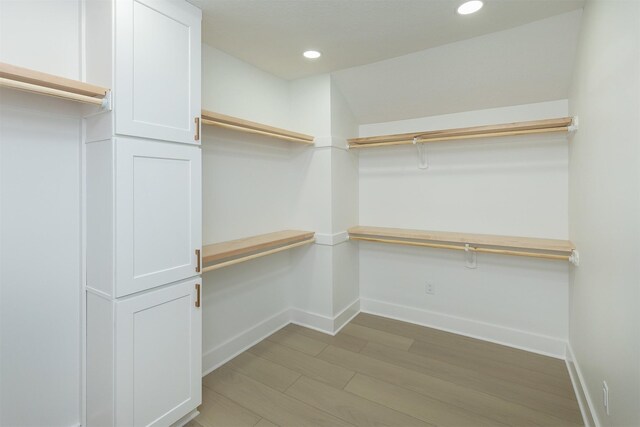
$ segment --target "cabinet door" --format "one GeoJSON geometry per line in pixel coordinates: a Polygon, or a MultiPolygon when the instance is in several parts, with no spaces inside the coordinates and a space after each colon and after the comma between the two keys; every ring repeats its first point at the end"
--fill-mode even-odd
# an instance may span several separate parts
{"type": "Polygon", "coordinates": [[[116,133],[186,143],[200,144],[198,126],[201,108],[200,102],[201,82],[201,11],[184,0],[122,0],[116,2],[116,44],[114,100],[116,120],[116,133]]]}
{"type": "Polygon", "coordinates": [[[134,140],[119,138],[116,142],[116,290],[116,298],[198,275],[196,250],[201,249],[201,148],[181,144],[134,140]]]}
{"type": "Polygon", "coordinates": [[[116,426],[169,426],[196,408],[201,402],[201,309],[197,307],[199,280],[191,280],[149,292],[116,302],[116,426]]]}

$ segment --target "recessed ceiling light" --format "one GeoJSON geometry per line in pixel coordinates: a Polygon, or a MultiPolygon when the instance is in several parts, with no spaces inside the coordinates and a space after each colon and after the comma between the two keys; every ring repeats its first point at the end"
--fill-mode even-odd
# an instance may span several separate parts
{"type": "Polygon", "coordinates": [[[471,14],[476,12],[482,8],[483,6],[483,2],[479,0],[472,0],[466,2],[459,6],[457,10],[458,14],[465,15],[471,14]]]}
{"type": "Polygon", "coordinates": [[[317,51],[313,50],[307,50],[309,51],[305,51],[303,54],[304,57],[310,59],[316,59],[320,57],[321,55],[321,53],[317,51]]]}

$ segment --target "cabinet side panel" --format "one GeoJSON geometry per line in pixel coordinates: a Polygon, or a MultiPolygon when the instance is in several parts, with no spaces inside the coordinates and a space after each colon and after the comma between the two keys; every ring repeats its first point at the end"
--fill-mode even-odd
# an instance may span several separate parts
{"type": "Polygon", "coordinates": [[[86,400],[87,426],[114,426],[114,421],[114,335],[113,302],[89,292],[87,297],[86,364],[87,393],[86,400]]]}
{"type": "Polygon", "coordinates": [[[114,248],[113,205],[114,197],[113,178],[113,144],[111,140],[96,142],[87,145],[86,156],[87,214],[87,287],[109,296],[113,296],[114,270],[114,259],[113,252],[114,248]]]}

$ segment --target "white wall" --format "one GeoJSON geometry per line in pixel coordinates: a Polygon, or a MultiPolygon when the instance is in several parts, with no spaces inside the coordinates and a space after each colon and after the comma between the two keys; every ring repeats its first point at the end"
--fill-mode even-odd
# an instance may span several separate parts
{"type": "MultiPolygon", "coordinates": [[[[202,148],[203,178],[203,245],[292,228],[291,217],[294,200],[299,184],[294,177],[298,171],[293,166],[299,158],[306,155],[304,146],[249,134],[205,126],[203,130],[202,148]]],[[[207,372],[272,330],[282,325],[281,313],[290,307],[291,253],[286,252],[203,274],[203,371],[207,372]]],[[[202,58],[203,68],[203,108],[280,127],[291,128],[289,83],[203,44],[202,58]]],[[[305,252],[306,247],[291,252],[305,252]]]]}
{"type": "Polygon", "coordinates": [[[580,251],[581,265],[571,273],[570,343],[599,424],[610,426],[640,426],[640,333],[638,327],[640,323],[640,265],[638,261],[640,254],[640,26],[640,4],[636,1],[587,1],[570,99],[570,111],[580,117],[580,128],[570,145],[570,236],[580,251]],[[602,381],[607,381],[609,388],[610,414],[606,415],[602,401],[602,381]]]}
{"type": "MultiPolygon", "coordinates": [[[[81,114],[78,106],[68,102],[2,89],[0,96],[0,340],[0,426],[64,426],[79,425],[81,417],[81,243],[81,114]]],[[[1,1],[0,6],[0,61],[76,79],[81,78],[80,35],[80,1],[1,1]]]]}
{"type": "Polygon", "coordinates": [[[256,68],[238,59],[208,45],[202,43],[202,108],[208,110],[270,125],[285,128],[291,128],[289,89],[288,82],[256,68]]]}
{"type": "MultiPolygon", "coordinates": [[[[566,239],[568,235],[568,144],[565,134],[427,144],[429,169],[418,169],[417,149],[412,146],[387,147],[359,150],[359,223],[364,225],[566,239]]],[[[360,243],[360,291],[365,309],[558,356],[563,355],[568,325],[568,263],[478,254],[478,269],[465,269],[464,253],[360,243]],[[426,281],[436,286],[435,295],[425,295],[426,281]]],[[[568,116],[566,100],[546,103],[476,111],[397,122],[360,126],[360,135],[384,134],[560,117],[568,116]]]]}

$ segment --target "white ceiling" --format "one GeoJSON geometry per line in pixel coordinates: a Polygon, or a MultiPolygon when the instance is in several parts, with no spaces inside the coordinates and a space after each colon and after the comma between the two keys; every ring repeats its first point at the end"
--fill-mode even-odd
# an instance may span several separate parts
{"type": "Polygon", "coordinates": [[[582,11],[578,10],[514,28],[379,62],[335,72],[332,77],[342,93],[359,123],[374,123],[499,107],[566,99],[569,93],[582,11]]]}
{"type": "Polygon", "coordinates": [[[324,73],[375,62],[506,29],[567,12],[582,7],[584,0],[485,0],[485,7],[478,13],[466,16],[457,15],[454,10],[463,0],[189,0],[203,10],[203,41],[208,44],[284,79],[296,79],[315,74],[324,73]],[[321,50],[323,57],[315,62],[303,58],[300,53],[309,49],[321,50]]]}

